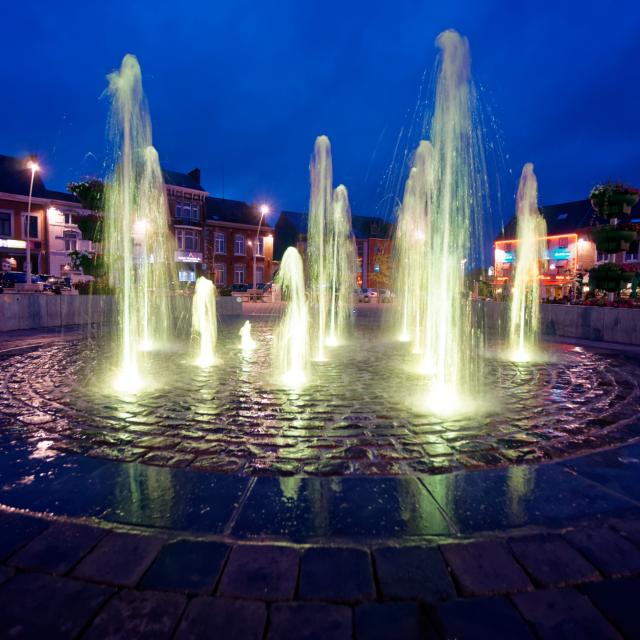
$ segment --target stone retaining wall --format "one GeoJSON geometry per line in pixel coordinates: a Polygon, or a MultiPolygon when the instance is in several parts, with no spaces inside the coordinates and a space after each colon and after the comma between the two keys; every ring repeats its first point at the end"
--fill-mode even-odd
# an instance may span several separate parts
{"type": "MultiPolygon", "coordinates": [[[[551,337],[562,337],[579,339],[640,345],[640,309],[623,309],[567,305],[541,304],[541,322],[543,335],[551,337]]],[[[484,313],[486,327],[491,334],[505,336],[508,324],[508,305],[504,303],[487,301],[480,303],[484,313]]]]}
{"type": "MultiPolygon", "coordinates": [[[[114,306],[113,296],[87,295],[16,294],[12,293],[0,294],[0,331],[7,331],[56,327],[60,326],[81,325],[92,323],[102,323],[111,319],[114,306]]],[[[218,315],[223,316],[242,315],[242,303],[233,297],[218,297],[217,302],[218,315]]],[[[177,311],[182,315],[190,314],[191,296],[176,296],[175,301],[177,311]]]]}

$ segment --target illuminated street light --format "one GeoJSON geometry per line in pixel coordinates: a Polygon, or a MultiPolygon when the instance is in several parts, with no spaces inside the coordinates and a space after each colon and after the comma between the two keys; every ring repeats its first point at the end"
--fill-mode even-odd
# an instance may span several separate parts
{"type": "Polygon", "coordinates": [[[28,203],[28,209],[26,223],[26,285],[27,290],[31,287],[32,281],[31,257],[30,236],[30,224],[32,200],[32,194],[35,174],[40,168],[38,164],[32,160],[27,161],[27,167],[31,172],[31,176],[28,203]]]}

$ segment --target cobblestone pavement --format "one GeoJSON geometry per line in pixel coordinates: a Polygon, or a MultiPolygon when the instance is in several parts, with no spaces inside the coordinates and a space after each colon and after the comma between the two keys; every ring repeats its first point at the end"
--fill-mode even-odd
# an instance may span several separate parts
{"type": "Polygon", "coordinates": [[[348,546],[241,543],[231,540],[187,537],[103,527],[64,520],[49,520],[0,511],[0,638],[205,638],[226,639],[409,640],[421,638],[486,638],[511,640],[521,638],[640,638],[640,517],[552,533],[494,537],[461,543],[348,546]]]}

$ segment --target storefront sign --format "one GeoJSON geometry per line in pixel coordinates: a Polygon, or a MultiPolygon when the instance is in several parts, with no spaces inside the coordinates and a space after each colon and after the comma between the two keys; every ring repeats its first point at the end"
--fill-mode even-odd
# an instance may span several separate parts
{"type": "Polygon", "coordinates": [[[19,249],[26,249],[26,241],[22,240],[10,239],[0,239],[0,248],[19,249]]]}
{"type": "Polygon", "coordinates": [[[175,262],[192,263],[202,263],[202,253],[197,252],[177,251],[175,253],[175,262]]]}

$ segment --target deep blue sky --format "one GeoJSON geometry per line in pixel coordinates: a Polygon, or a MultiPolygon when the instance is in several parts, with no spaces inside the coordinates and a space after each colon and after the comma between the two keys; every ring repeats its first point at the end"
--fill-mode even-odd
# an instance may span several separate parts
{"type": "Polygon", "coordinates": [[[12,2],[3,7],[3,62],[0,66],[0,153],[19,154],[34,151],[41,155],[49,188],[63,188],[70,179],[102,174],[108,101],[100,97],[106,85],[105,77],[128,51],[139,57],[154,127],[154,140],[164,167],[184,171],[200,166],[203,184],[214,195],[221,195],[224,166],[224,196],[252,201],[267,199],[276,208],[305,209],[308,199],[308,162],[316,134],[326,133],[333,141],[335,180],[347,184],[355,214],[385,213],[389,199],[385,178],[401,128],[409,123],[424,74],[429,79],[436,57],[434,38],[444,28],[455,28],[470,39],[474,76],[496,121],[487,137],[500,139],[505,169],[501,182],[506,217],[510,216],[517,177],[524,162],[534,161],[540,182],[540,204],[583,198],[595,182],[613,178],[640,185],[640,2],[627,0],[607,2],[419,1],[252,0],[185,2],[80,1],[12,2]]]}

